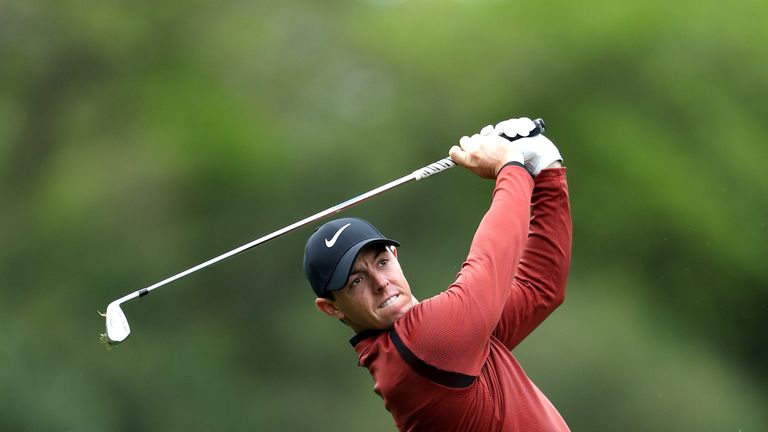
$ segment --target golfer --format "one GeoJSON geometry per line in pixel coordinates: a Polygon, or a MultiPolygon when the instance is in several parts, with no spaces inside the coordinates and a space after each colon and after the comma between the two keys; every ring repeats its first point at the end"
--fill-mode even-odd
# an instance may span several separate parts
{"type": "MultiPolygon", "coordinates": [[[[347,324],[356,334],[350,341],[359,357],[359,364],[367,368],[374,379],[374,392],[380,396],[400,431],[503,431],[548,432],[569,430],[559,413],[525,373],[510,352],[563,302],[571,248],[571,223],[566,176],[557,147],[542,135],[526,138],[536,125],[528,118],[520,118],[485,127],[479,134],[464,138],[448,152],[453,161],[484,178],[496,179],[490,207],[478,226],[467,257],[453,283],[442,293],[420,302],[413,295],[397,258],[399,242],[384,237],[377,229],[362,219],[344,218],[325,223],[307,240],[304,257],[304,271],[317,297],[316,309],[347,324]],[[503,137],[523,137],[511,142],[503,137]]],[[[439,238],[433,245],[439,247],[439,238]]]]}

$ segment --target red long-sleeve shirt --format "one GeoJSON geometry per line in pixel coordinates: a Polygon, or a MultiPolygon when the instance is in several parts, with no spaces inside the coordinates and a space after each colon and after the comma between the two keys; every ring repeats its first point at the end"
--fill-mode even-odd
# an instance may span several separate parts
{"type": "Polygon", "coordinates": [[[562,303],[570,261],[571,231],[570,209],[564,168],[543,170],[534,181],[522,167],[509,166],[502,169],[497,178],[491,206],[477,229],[469,254],[454,283],[445,291],[416,305],[395,323],[390,331],[363,331],[352,339],[361,366],[368,368],[375,382],[374,391],[381,396],[400,431],[498,431],[553,432],[570,430],[555,408],[526,375],[510,351],[562,303]]]}

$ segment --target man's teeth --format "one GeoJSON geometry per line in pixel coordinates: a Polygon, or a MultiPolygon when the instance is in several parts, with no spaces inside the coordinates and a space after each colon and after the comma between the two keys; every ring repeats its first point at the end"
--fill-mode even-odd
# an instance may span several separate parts
{"type": "Polygon", "coordinates": [[[379,308],[384,308],[392,304],[399,296],[399,294],[392,296],[379,306],[379,308]]]}

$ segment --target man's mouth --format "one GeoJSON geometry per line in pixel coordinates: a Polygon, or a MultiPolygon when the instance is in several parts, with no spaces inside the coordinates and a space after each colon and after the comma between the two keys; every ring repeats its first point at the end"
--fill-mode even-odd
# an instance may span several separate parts
{"type": "Polygon", "coordinates": [[[377,307],[379,307],[379,309],[385,308],[393,304],[400,295],[401,294],[395,294],[387,299],[377,307]]]}

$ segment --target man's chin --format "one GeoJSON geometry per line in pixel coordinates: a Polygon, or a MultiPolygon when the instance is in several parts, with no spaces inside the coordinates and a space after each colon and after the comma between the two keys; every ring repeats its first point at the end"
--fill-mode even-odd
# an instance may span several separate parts
{"type": "Polygon", "coordinates": [[[398,318],[403,315],[410,311],[410,309],[414,307],[415,305],[419,303],[419,302],[416,298],[412,296],[408,296],[408,298],[403,300],[405,301],[405,302],[401,308],[400,312],[401,312],[399,317],[398,318]]]}
{"type": "Polygon", "coordinates": [[[412,299],[408,299],[407,303],[400,305],[395,309],[389,312],[388,316],[390,321],[391,321],[390,326],[396,321],[406,314],[416,304],[412,299]]]}

